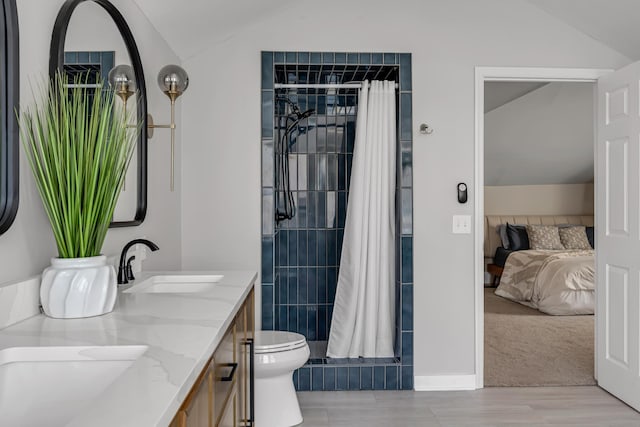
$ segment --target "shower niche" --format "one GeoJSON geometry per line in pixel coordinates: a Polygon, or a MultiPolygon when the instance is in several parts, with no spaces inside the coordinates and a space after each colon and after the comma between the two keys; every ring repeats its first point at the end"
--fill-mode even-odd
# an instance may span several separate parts
{"type": "Polygon", "coordinates": [[[295,331],[307,337],[311,351],[310,361],[293,375],[297,390],[392,390],[413,388],[413,315],[412,120],[411,54],[401,53],[262,52],[262,126],[261,130],[262,170],[262,329],[295,331]],[[355,140],[359,83],[365,80],[391,80],[396,82],[396,122],[397,126],[395,200],[395,358],[326,358],[326,352],[338,280],[355,140]]]}

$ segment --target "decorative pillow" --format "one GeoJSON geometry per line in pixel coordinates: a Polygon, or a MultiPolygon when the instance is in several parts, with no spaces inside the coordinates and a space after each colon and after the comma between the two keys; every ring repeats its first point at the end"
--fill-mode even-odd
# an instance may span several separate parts
{"type": "Polygon", "coordinates": [[[586,232],[587,238],[591,247],[591,248],[595,249],[595,244],[594,231],[595,231],[593,226],[588,226],[590,227],[586,227],[586,232]]]}
{"type": "Polygon", "coordinates": [[[569,227],[559,228],[560,239],[565,249],[592,249],[586,233],[586,226],[573,226],[569,227]]]}
{"type": "Polygon", "coordinates": [[[509,243],[509,249],[514,251],[521,250],[526,250],[530,248],[530,244],[527,231],[525,226],[517,225],[512,225],[507,222],[506,226],[509,243]]]}
{"type": "Polygon", "coordinates": [[[531,249],[560,250],[565,249],[560,239],[559,230],[557,226],[553,225],[527,225],[526,230],[528,235],[530,247],[531,249]]]}
{"type": "Polygon", "coordinates": [[[510,248],[508,237],[507,233],[506,224],[498,224],[500,225],[496,226],[496,231],[497,233],[500,237],[502,245],[503,248],[508,249],[510,248]]]}

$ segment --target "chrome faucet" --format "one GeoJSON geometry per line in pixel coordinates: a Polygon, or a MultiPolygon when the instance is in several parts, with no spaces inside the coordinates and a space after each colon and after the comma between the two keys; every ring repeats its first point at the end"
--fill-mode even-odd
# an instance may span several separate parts
{"type": "Polygon", "coordinates": [[[118,273],[118,284],[125,284],[129,283],[127,272],[126,257],[128,250],[133,246],[137,244],[144,244],[153,251],[157,251],[159,248],[156,244],[146,239],[134,239],[126,244],[123,248],[120,258],[118,273]]]}

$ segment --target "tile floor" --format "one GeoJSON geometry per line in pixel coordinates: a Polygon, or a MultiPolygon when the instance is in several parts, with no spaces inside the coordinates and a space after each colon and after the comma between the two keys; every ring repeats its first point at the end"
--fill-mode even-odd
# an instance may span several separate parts
{"type": "Polygon", "coordinates": [[[304,418],[303,427],[366,427],[493,426],[564,426],[605,427],[640,426],[640,414],[597,387],[577,387],[495,388],[487,388],[476,391],[442,392],[386,391],[324,392],[302,392],[298,394],[304,418]]]}

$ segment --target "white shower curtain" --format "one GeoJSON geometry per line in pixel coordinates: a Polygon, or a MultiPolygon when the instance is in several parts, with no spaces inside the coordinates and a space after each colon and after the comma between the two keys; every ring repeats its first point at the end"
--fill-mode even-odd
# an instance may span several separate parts
{"type": "Polygon", "coordinates": [[[355,143],[343,244],[337,289],[327,351],[327,357],[394,357],[394,347],[395,293],[394,289],[395,249],[396,114],[395,81],[372,81],[370,86],[366,80],[359,93],[355,143]]]}

